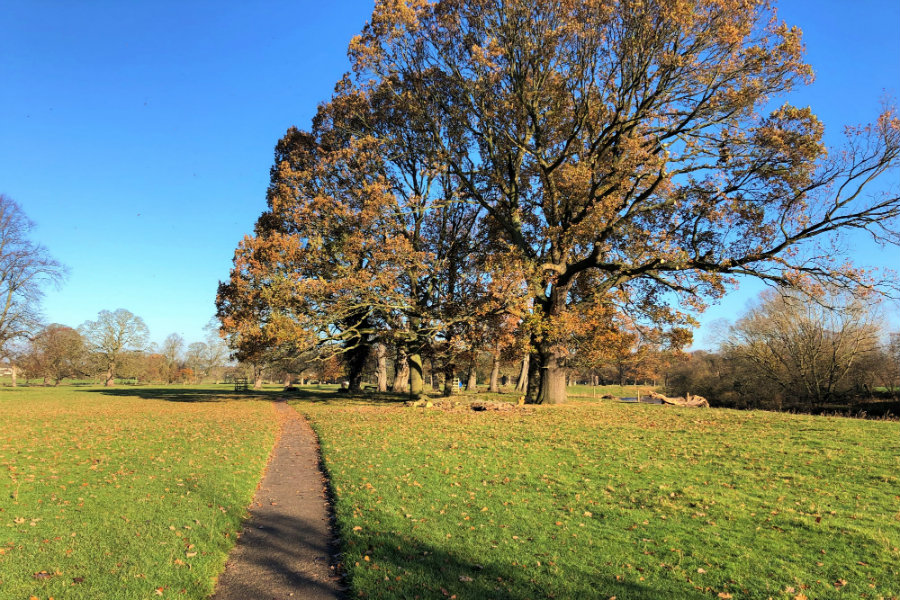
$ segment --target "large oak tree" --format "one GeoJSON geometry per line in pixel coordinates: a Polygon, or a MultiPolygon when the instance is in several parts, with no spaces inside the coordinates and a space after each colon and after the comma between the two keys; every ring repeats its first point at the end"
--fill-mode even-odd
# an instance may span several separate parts
{"type": "Polygon", "coordinates": [[[576,304],[598,298],[615,303],[639,320],[679,319],[678,311],[664,309],[674,298],[696,308],[721,295],[742,275],[793,286],[828,282],[851,286],[875,284],[827,248],[837,232],[852,228],[868,230],[878,240],[896,243],[900,201],[895,194],[867,196],[863,188],[898,163],[900,126],[893,110],[886,110],[872,125],[851,130],[844,149],[828,153],[822,143],[823,127],[810,109],[783,105],[772,110],[773,100],[812,79],[812,70],[804,61],[800,30],[777,21],[772,2],[761,0],[561,0],[550,2],[515,0],[380,0],[366,29],[350,45],[356,75],[353,85],[363,94],[386,93],[423,108],[414,130],[429,137],[423,145],[450,174],[459,199],[482,209],[486,226],[523,262],[539,326],[533,336],[531,401],[559,402],[565,399],[565,357],[560,334],[576,304]],[[593,295],[572,295],[580,280],[590,280],[593,295]]]}

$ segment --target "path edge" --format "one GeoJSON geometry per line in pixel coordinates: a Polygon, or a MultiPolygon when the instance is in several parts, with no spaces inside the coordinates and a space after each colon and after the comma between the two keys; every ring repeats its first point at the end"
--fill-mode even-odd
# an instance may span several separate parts
{"type": "Polygon", "coordinates": [[[302,422],[308,429],[312,438],[315,450],[317,467],[322,477],[326,513],[331,534],[328,542],[329,552],[329,567],[338,578],[336,582],[340,598],[346,599],[351,597],[352,588],[343,562],[344,550],[344,540],[339,534],[340,530],[336,517],[335,508],[337,497],[330,475],[322,453],[321,441],[309,417],[292,405],[289,398],[279,398],[285,401],[288,407],[296,412],[302,422]]]}

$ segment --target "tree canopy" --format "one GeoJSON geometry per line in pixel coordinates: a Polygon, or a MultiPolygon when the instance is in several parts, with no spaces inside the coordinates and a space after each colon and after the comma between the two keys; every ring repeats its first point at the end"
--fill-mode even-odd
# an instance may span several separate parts
{"type": "Polygon", "coordinates": [[[387,335],[408,345],[411,358],[421,352],[413,343],[456,339],[489,314],[514,314],[531,349],[528,398],[537,402],[563,402],[569,345],[574,331],[607,331],[618,323],[683,342],[691,313],[720,297],[743,275],[793,287],[873,287],[879,284],[830,248],[836,234],[849,229],[865,230],[881,242],[899,243],[897,193],[868,194],[865,187],[898,164],[900,122],[890,106],[871,125],[848,129],[845,147],[829,153],[823,144],[823,126],[811,110],[773,101],[813,77],[804,59],[800,29],[778,22],[773,3],[762,0],[570,0],[548,3],[502,0],[379,0],[365,29],[349,45],[354,71],[339,82],[332,100],[322,105],[309,133],[291,129],[277,146],[268,209],[238,249],[231,280],[220,287],[220,316],[225,330],[267,346],[289,343],[307,346],[337,339],[354,349],[364,339],[387,335]]]}
{"type": "Polygon", "coordinates": [[[102,362],[102,367],[105,371],[104,386],[113,386],[117,368],[123,356],[129,352],[142,350],[147,346],[149,331],[142,318],[121,307],[113,312],[106,310],[99,311],[96,321],[87,321],[80,326],[79,330],[84,339],[87,348],[97,356],[102,362]]]}

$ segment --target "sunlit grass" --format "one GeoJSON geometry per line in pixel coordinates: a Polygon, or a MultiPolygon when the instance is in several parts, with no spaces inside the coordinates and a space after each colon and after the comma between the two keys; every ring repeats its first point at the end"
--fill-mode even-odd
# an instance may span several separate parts
{"type": "Polygon", "coordinates": [[[326,402],[318,401],[298,401],[297,409],[310,416],[319,435],[336,498],[336,509],[353,596],[380,598],[664,598],[800,598],[893,597],[900,591],[900,424],[758,412],[684,409],[603,401],[521,409],[512,413],[447,412],[333,397],[326,402]]]}
{"type": "Polygon", "coordinates": [[[157,597],[204,598],[210,594],[250,501],[274,441],[276,425],[271,404],[232,394],[227,387],[185,388],[103,388],[80,387],[0,389],[0,598],[146,598],[157,597]]]}

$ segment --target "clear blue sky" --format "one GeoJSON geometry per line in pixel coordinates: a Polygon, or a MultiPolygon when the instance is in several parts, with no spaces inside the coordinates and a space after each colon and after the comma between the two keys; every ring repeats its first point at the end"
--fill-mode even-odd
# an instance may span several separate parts
{"type": "MultiPolygon", "coordinates": [[[[347,68],[346,45],[372,12],[372,0],[270,2],[222,1],[85,1],[3,0],[0,7],[0,192],[16,199],[38,226],[34,236],[71,269],[69,280],[59,291],[49,291],[44,304],[47,320],[76,326],[104,309],[126,308],[145,319],[156,342],[177,331],[189,342],[203,338],[202,327],[213,314],[217,281],[227,278],[234,247],[262,211],[275,142],[291,124],[306,128],[319,102],[329,97],[336,81],[347,68]]],[[[817,72],[817,83],[790,97],[792,103],[812,106],[828,128],[830,141],[838,143],[843,125],[871,121],[885,93],[900,97],[900,3],[895,0],[782,1],[780,17],[804,30],[809,60],[817,72]]],[[[734,317],[761,288],[746,284],[703,317],[703,323],[734,317]]],[[[897,256],[853,240],[857,260],[880,265],[900,264],[897,256]]],[[[701,329],[696,338],[701,347],[706,334],[701,329]]]]}

